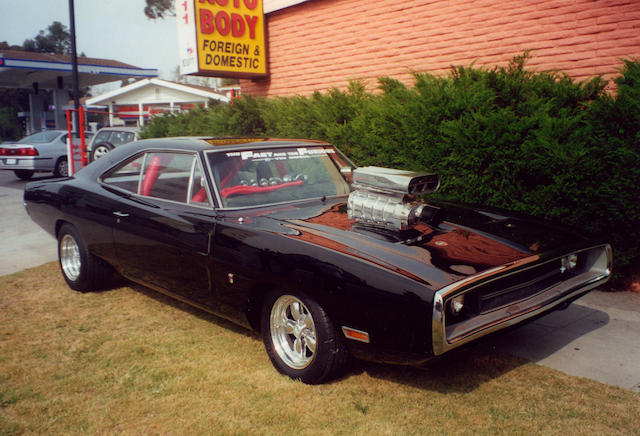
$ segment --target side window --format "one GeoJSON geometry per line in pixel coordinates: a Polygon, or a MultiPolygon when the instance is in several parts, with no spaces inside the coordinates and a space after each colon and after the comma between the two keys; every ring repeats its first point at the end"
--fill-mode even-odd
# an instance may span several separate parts
{"type": "Polygon", "coordinates": [[[206,185],[203,172],[200,163],[197,159],[194,159],[189,193],[188,198],[190,204],[195,204],[211,206],[205,185],[206,185]]]}
{"type": "Polygon", "coordinates": [[[146,157],[139,194],[145,196],[186,203],[188,191],[190,172],[194,156],[186,154],[166,153],[148,153],[146,157]]]}
{"type": "Polygon", "coordinates": [[[139,193],[143,195],[173,201],[191,204],[206,205],[210,204],[203,180],[202,170],[195,154],[187,153],[148,153],[145,162],[139,193]]]}
{"type": "Polygon", "coordinates": [[[140,182],[141,171],[144,161],[144,155],[134,160],[130,161],[106,174],[101,180],[105,183],[126,190],[132,193],[137,193],[140,182]]]}
{"type": "Polygon", "coordinates": [[[128,132],[113,132],[112,136],[111,137],[111,143],[114,145],[121,145],[126,143],[131,142],[128,138],[133,136],[133,134],[128,132]]]}
{"type": "Polygon", "coordinates": [[[60,141],[65,144],[67,143],[68,134],[66,134],[60,137],[60,141]]]}
{"type": "Polygon", "coordinates": [[[120,166],[103,176],[102,181],[107,184],[144,196],[177,202],[210,207],[211,203],[205,186],[204,175],[200,163],[195,154],[191,153],[151,152],[139,157],[120,166]]]}
{"type": "Polygon", "coordinates": [[[101,131],[97,133],[97,134],[94,142],[97,144],[101,142],[108,142],[111,131],[101,131]]]}

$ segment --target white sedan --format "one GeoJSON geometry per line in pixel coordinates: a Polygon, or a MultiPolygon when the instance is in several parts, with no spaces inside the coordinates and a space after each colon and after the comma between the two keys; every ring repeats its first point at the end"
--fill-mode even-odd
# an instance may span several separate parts
{"type": "Polygon", "coordinates": [[[0,145],[0,170],[12,170],[19,179],[26,180],[30,179],[35,172],[52,172],[57,177],[68,177],[67,146],[68,130],[48,130],[35,133],[25,137],[16,142],[6,142],[0,145]]]}

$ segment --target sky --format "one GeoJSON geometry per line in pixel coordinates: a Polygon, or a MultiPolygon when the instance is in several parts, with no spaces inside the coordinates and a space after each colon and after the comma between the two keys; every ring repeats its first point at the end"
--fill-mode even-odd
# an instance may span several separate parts
{"type": "MultiPolygon", "coordinates": [[[[175,70],[178,65],[178,54],[175,17],[171,17],[163,19],[149,20],[144,13],[145,0],[74,0],[77,54],[84,52],[86,56],[120,61],[141,68],[155,68],[159,70],[159,77],[175,81],[175,70]]],[[[0,0],[0,41],[6,41],[10,44],[22,45],[25,39],[34,38],[40,30],[45,30],[54,21],[59,21],[69,28],[69,0],[32,0],[26,1],[0,0]]]]}

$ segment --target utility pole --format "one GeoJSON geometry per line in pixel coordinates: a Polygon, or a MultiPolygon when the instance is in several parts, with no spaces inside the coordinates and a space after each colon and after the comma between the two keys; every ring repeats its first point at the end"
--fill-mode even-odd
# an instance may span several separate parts
{"type": "Polygon", "coordinates": [[[74,0],[69,0],[70,29],[72,66],[73,81],[74,113],[73,117],[74,119],[74,125],[77,133],[79,130],[78,119],[79,99],[78,67],[77,57],[76,42],[75,23],[74,0]]]}

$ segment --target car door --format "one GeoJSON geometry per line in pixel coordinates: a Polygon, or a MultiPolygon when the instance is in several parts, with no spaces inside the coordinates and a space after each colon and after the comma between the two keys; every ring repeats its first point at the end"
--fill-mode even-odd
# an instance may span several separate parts
{"type": "Polygon", "coordinates": [[[215,227],[209,192],[204,183],[201,163],[196,153],[168,152],[148,152],[118,167],[103,177],[103,183],[121,192],[120,199],[112,212],[114,220],[113,240],[119,269],[129,278],[205,306],[212,306],[213,279],[210,261],[211,237],[215,227]]]}

